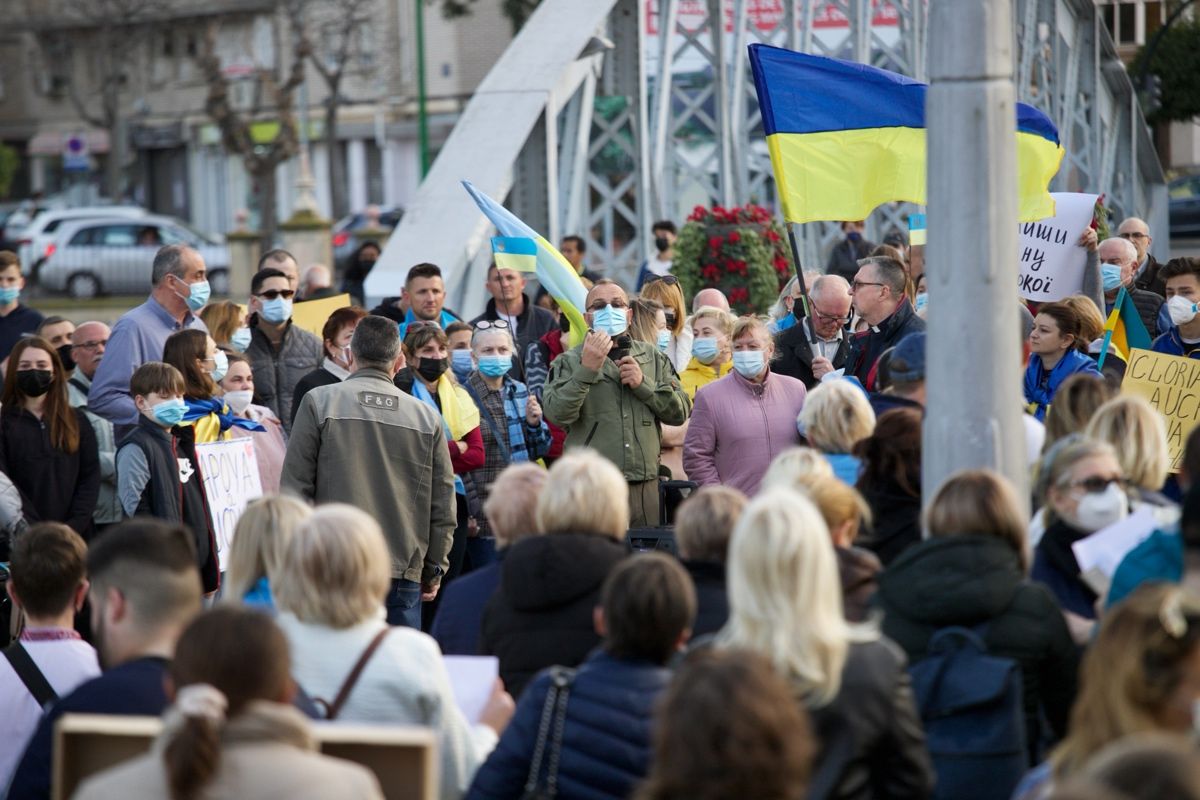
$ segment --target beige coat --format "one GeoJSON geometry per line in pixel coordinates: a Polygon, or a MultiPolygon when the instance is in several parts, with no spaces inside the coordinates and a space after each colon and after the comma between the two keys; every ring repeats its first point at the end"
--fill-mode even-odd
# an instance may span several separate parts
{"type": "MultiPolygon", "coordinates": [[[[316,744],[309,731],[306,719],[292,707],[274,703],[255,702],[239,715],[225,724],[221,732],[221,756],[216,774],[200,793],[203,800],[328,800],[382,800],[383,794],[373,773],[360,765],[316,753],[316,744]]],[[[179,722],[179,717],[169,711],[164,732],[149,754],[117,766],[87,780],[73,796],[77,800],[160,800],[170,797],[162,755],[166,744],[179,722]]]]}

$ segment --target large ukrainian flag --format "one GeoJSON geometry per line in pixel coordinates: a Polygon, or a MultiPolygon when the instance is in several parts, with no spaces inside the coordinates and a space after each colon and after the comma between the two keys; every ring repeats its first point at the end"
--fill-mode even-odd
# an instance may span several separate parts
{"type": "MultiPolygon", "coordinates": [[[[907,77],[867,65],[800,53],[761,44],[751,44],[749,54],[772,164],[785,218],[793,223],[865,219],[880,203],[897,201],[926,204],[926,152],[925,103],[928,86],[907,77]]],[[[1018,102],[1016,123],[1020,221],[1033,221],[1055,215],[1055,205],[1047,189],[1064,155],[1054,124],[1039,110],[1018,102]]]]}

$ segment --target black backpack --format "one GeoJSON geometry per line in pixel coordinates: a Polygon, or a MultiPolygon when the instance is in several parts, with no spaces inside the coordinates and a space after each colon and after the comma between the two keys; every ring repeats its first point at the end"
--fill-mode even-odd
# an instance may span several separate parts
{"type": "Polygon", "coordinates": [[[933,796],[935,800],[970,797],[974,800],[1008,800],[1029,766],[1023,703],[1022,678],[1019,665],[1012,659],[990,655],[984,640],[987,625],[972,629],[956,626],[939,629],[930,639],[927,657],[909,667],[916,703],[924,725],[928,749],[938,778],[933,796]]]}

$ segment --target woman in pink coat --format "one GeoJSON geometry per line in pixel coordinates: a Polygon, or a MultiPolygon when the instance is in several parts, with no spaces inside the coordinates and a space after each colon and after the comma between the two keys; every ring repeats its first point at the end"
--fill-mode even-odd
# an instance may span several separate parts
{"type": "Polygon", "coordinates": [[[703,387],[697,392],[684,446],[684,467],[690,479],[702,485],[720,484],[736,488],[748,495],[756,494],[765,471],[776,455],[800,442],[796,420],[805,400],[805,385],[795,378],[771,372],[769,365],[774,355],[774,342],[764,322],[752,317],[737,319],[732,332],[734,370],[724,377],[703,387]]]}

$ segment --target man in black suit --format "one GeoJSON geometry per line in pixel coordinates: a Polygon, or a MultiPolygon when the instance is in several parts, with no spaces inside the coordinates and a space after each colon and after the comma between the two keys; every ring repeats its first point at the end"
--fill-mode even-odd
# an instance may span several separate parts
{"type": "MultiPolygon", "coordinates": [[[[800,379],[811,390],[826,373],[845,367],[849,345],[845,327],[850,315],[851,298],[849,283],[838,275],[822,275],[809,288],[809,303],[810,315],[776,336],[777,359],[771,364],[772,371],[800,379]]],[[[803,313],[801,304],[796,304],[792,312],[798,315],[803,313]]]]}
{"type": "Polygon", "coordinates": [[[1131,217],[1122,221],[1117,231],[1117,235],[1133,244],[1137,252],[1137,265],[1135,269],[1134,288],[1149,291],[1165,298],[1165,283],[1159,275],[1160,265],[1149,252],[1153,241],[1147,224],[1141,218],[1131,217]]]}

